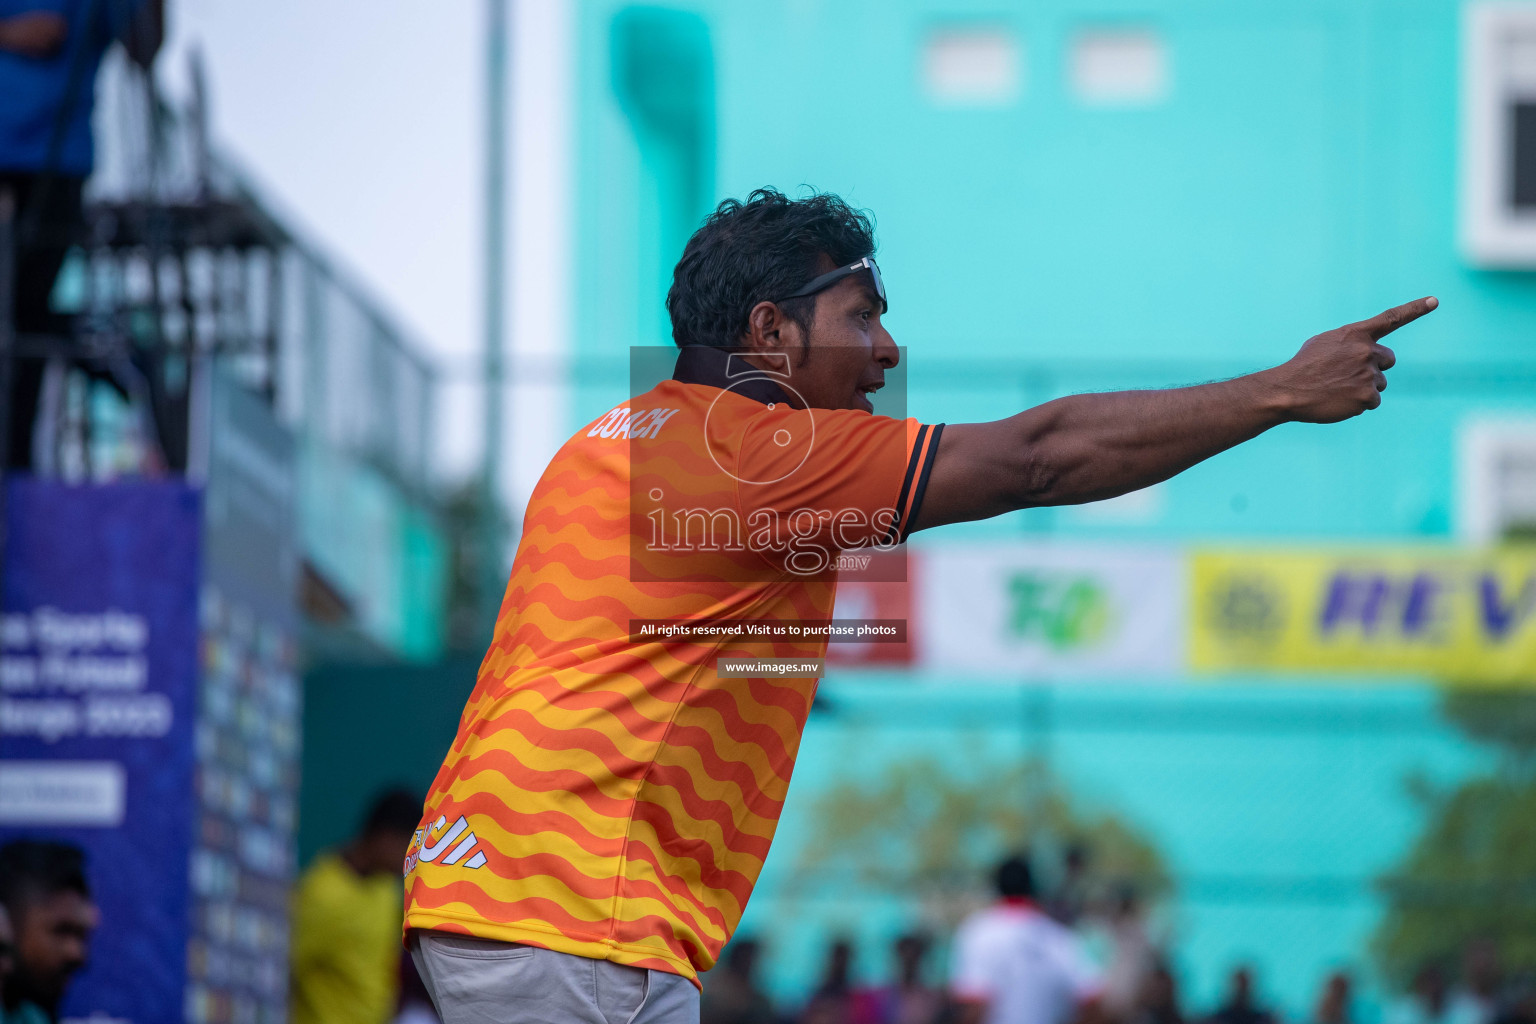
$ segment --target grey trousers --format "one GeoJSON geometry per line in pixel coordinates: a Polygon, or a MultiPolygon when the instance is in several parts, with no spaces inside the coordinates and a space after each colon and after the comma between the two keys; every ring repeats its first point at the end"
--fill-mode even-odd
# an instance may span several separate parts
{"type": "Polygon", "coordinates": [[[433,931],[413,931],[409,943],[410,953],[444,1024],[699,1024],[699,990],[683,976],[517,944],[498,942],[433,931]]]}

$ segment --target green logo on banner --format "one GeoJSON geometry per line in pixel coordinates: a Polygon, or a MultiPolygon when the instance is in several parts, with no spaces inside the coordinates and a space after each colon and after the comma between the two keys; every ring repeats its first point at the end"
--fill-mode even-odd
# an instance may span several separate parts
{"type": "Polygon", "coordinates": [[[1008,588],[1012,604],[1008,622],[1008,632],[1016,639],[1043,643],[1056,650],[1069,650],[1089,646],[1103,637],[1110,627],[1109,601],[1103,587],[1093,577],[1077,575],[1066,576],[1031,572],[1016,572],[1010,576],[1008,588]]]}

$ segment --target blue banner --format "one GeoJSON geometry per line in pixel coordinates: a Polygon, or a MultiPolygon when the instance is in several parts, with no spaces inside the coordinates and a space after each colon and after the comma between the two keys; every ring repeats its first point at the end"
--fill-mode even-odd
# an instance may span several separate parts
{"type": "Polygon", "coordinates": [[[131,1024],[161,1024],[182,1019],[189,933],[188,872],[194,817],[194,727],[198,679],[201,504],[199,493],[180,482],[136,482],[80,487],[50,481],[16,480],[8,483],[7,531],[0,627],[0,843],[22,837],[70,841],[85,849],[90,884],[102,915],[91,946],[91,962],[70,985],[62,1010],[69,1019],[100,1016],[131,1024]]]}

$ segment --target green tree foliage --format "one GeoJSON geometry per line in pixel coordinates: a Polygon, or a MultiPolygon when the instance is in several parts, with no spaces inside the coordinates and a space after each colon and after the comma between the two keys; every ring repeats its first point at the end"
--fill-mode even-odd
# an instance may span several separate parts
{"type": "Polygon", "coordinates": [[[1009,853],[1029,849],[1048,880],[1054,854],[1079,843],[1091,851],[1085,888],[1101,893],[1120,883],[1132,883],[1145,896],[1157,896],[1170,889],[1169,877],[1153,844],[1132,826],[1111,814],[1097,814],[1083,807],[1040,760],[967,765],[964,774],[935,759],[914,759],[885,770],[869,785],[846,782],[823,793],[812,809],[816,838],[802,849],[791,885],[791,895],[803,895],[817,885],[844,886],[849,880],[865,888],[917,899],[934,925],[952,927],[986,890],[994,864],[1009,853]]]}
{"type": "Polygon", "coordinates": [[[1385,978],[1404,986],[1418,967],[1430,962],[1454,962],[1469,941],[1488,938],[1499,946],[1507,970],[1536,972],[1536,695],[1454,690],[1443,699],[1443,714],[1469,735],[1498,748],[1503,756],[1497,772],[1465,783],[1449,793],[1418,792],[1427,809],[1425,830],[1403,863],[1378,881],[1388,900],[1388,910],[1372,941],[1373,953],[1385,978]]]}
{"type": "Polygon", "coordinates": [[[1443,714],[1465,732],[1474,738],[1498,747],[1519,768],[1536,768],[1536,695],[1475,689],[1448,690],[1443,700],[1443,714]]]}

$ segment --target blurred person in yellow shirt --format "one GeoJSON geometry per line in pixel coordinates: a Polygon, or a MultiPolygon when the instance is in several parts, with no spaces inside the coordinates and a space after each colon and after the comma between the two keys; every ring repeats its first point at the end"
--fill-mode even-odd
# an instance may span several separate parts
{"type": "Polygon", "coordinates": [[[391,1018],[396,1006],[403,912],[400,869],[421,812],[422,798],[405,790],[389,790],[376,798],[358,833],[342,847],[319,854],[300,878],[294,897],[291,949],[290,1018],[292,1024],[383,1024],[391,1018]]]}

